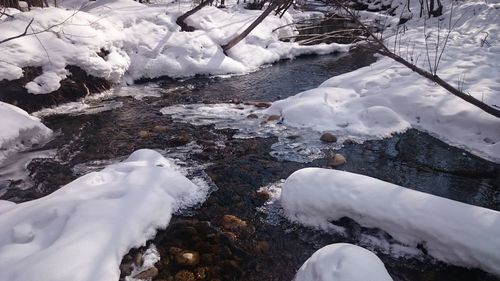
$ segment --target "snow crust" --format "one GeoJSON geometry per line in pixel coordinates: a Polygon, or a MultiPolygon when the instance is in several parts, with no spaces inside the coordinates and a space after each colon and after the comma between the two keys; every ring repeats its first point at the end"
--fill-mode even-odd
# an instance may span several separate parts
{"type": "Polygon", "coordinates": [[[52,132],[51,130],[41,123],[39,119],[30,115],[22,109],[6,103],[0,102],[0,114],[1,118],[0,127],[0,163],[4,161],[8,154],[9,154],[24,147],[28,147],[41,142],[47,139],[51,136],[52,132]]]}
{"type": "MultiPolygon", "coordinates": [[[[316,88],[274,103],[267,113],[282,115],[285,124],[297,127],[308,127],[320,131],[330,131],[338,135],[346,135],[360,141],[388,137],[395,133],[403,132],[411,127],[428,132],[446,142],[465,149],[478,156],[500,163],[500,120],[469,104],[389,58],[380,58],[376,63],[358,70],[331,78],[316,88]]],[[[388,45],[392,50],[395,45],[396,53],[423,68],[428,70],[440,53],[434,52],[440,34],[439,50],[441,50],[450,17],[453,28],[451,32],[437,72],[444,80],[455,86],[459,85],[467,93],[491,106],[500,105],[500,69],[497,64],[500,59],[500,47],[497,43],[500,32],[500,4],[496,2],[470,1],[456,3],[452,13],[449,1],[443,1],[446,13],[440,18],[431,18],[425,22],[416,15],[404,27],[394,28],[399,18],[367,12],[360,13],[364,21],[388,22],[394,26],[387,29],[385,34],[398,32],[398,40],[393,36],[386,39],[388,45]],[[424,25],[430,51],[430,60],[427,59],[424,36],[424,25]],[[482,43],[487,33],[487,43],[482,43]]],[[[413,7],[411,11],[419,11],[418,7],[413,7]]]]}
{"type": "Polygon", "coordinates": [[[301,267],[295,276],[294,281],[364,281],[368,280],[377,281],[393,281],[385,268],[381,260],[373,253],[361,247],[355,245],[344,243],[338,243],[325,246],[314,253],[301,267]]]}
{"type": "Polygon", "coordinates": [[[323,54],[341,51],[348,51],[349,45],[325,44],[314,46],[301,46],[296,43],[279,42],[280,37],[289,36],[295,33],[292,26],[276,29],[281,26],[292,23],[292,14],[286,13],[282,18],[272,15],[268,17],[241,42],[229,51],[227,57],[220,47],[246,28],[262,11],[245,10],[241,5],[236,5],[235,1],[229,1],[226,9],[219,9],[212,6],[204,8],[187,19],[187,23],[198,30],[191,32],[181,32],[179,27],[175,22],[176,18],[191,8],[191,2],[178,2],[173,4],[151,5],[147,6],[131,0],[101,0],[93,2],[75,1],[62,2],[63,8],[33,9],[29,12],[13,13],[13,18],[3,17],[0,21],[0,40],[23,33],[30,20],[34,19],[29,31],[36,34],[19,38],[2,44],[0,51],[0,79],[14,80],[23,76],[22,68],[29,66],[41,66],[44,72],[26,85],[27,90],[34,94],[45,94],[60,88],[60,81],[71,74],[65,67],[69,65],[78,66],[91,75],[104,78],[115,83],[120,81],[130,83],[140,78],[152,78],[167,76],[174,78],[192,76],[198,74],[217,75],[222,74],[245,73],[256,70],[262,65],[305,54],[323,54]]]}
{"type": "Polygon", "coordinates": [[[412,247],[423,246],[432,257],[447,263],[468,267],[476,267],[500,276],[500,251],[500,222],[500,213],[489,209],[474,206],[409,189],[369,177],[343,171],[314,168],[305,168],[297,171],[287,178],[281,192],[281,204],[287,217],[291,220],[310,226],[328,229],[331,221],[345,217],[349,217],[365,227],[382,229],[399,241],[412,247]]]}
{"type": "Polygon", "coordinates": [[[49,281],[68,280],[81,281],[118,280],[120,275],[119,266],[122,258],[131,247],[141,246],[156,233],[156,229],[167,227],[173,212],[200,202],[205,198],[207,190],[194,184],[181,174],[171,160],[163,157],[155,151],[143,149],[132,153],[125,161],[111,165],[98,172],[89,173],[68,184],[50,195],[33,201],[17,204],[0,200],[0,272],[0,280],[18,281],[45,280],[49,281]]]}

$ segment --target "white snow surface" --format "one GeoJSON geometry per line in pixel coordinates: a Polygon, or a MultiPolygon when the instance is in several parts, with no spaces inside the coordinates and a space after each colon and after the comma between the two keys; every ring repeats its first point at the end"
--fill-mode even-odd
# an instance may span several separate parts
{"type": "MultiPolygon", "coordinates": [[[[281,114],[286,125],[298,127],[309,127],[319,131],[331,131],[338,135],[349,136],[356,140],[379,139],[413,128],[425,131],[452,145],[460,147],[488,160],[500,162],[500,120],[469,104],[389,58],[380,58],[376,63],[358,70],[331,78],[316,88],[274,103],[268,110],[267,114],[281,114]]],[[[435,53],[438,30],[436,22],[440,21],[440,44],[442,48],[448,25],[451,16],[452,29],[438,69],[437,74],[454,86],[458,85],[467,93],[491,106],[500,106],[500,68],[497,63],[500,59],[500,47],[498,43],[500,30],[500,3],[496,1],[473,1],[456,2],[452,13],[448,1],[442,1],[445,6],[445,13],[442,17],[429,19],[426,23],[430,60],[427,60],[424,36],[424,20],[415,15],[406,25],[408,29],[403,33],[404,28],[400,27],[396,52],[401,56],[428,70],[430,65],[434,65],[434,59],[441,52],[435,53]],[[487,43],[481,44],[487,33],[487,43]]],[[[398,19],[375,13],[362,12],[363,19],[381,22],[396,23],[398,19]]],[[[394,46],[394,36],[385,39],[391,50],[394,46]]],[[[390,27],[384,34],[395,33],[395,27],[390,27]]],[[[413,7],[413,11],[418,11],[418,7],[413,7]]]]}
{"type": "Polygon", "coordinates": [[[285,214],[289,219],[309,226],[327,229],[332,221],[345,217],[349,217],[365,227],[382,229],[399,241],[413,247],[422,245],[432,257],[447,263],[468,267],[476,267],[500,276],[500,224],[500,212],[455,201],[416,191],[392,184],[373,178],[343,171],[315,168],[307,168],[296,171],[285,181],[280,198],[285,214]]]}
{"type": "Polygon", "coordinates": [[[224,74],[245,73],[256,70],[262,65],[299,55],[316,53],[321,54],[349,50],[349,45],[325,44],[314,46],[301,46],[296,43],[279,42],[280,37],[292,35],[296,33],[291,26],[274,30],[278,27],[292,23],[293,16],[288,12],[281,18],[271,14],[241,42],[230,50],[227,57],[223,52],[221,46],[238,34],[260,15],[263,11],[247,10],[233,1],[226,1],[228,8],[220,9],[213,6],[205,7],[187,19],[187,23],[198,30],[191,32],[181,32],[179,27],[175,22],[176,18],[192,7],[190,2],[180,1],[173,4],[151,5],[147,6],[131,0],[99,0],[94,2],[78,1],[60,2],[61,8],[53,7],[42,9],[35,8],[28,12],[12,12],[14,18],[0,17],[0,40],[23,33],[30,20],[35,19],[28,30],[29,35],[2,44],[0,51],[0,79],[14,80],[23,76],[22,68],[28,66],[41,66],[44,73],[25,85],[29,92],[35,94],[45,94],[60,88],[60,81],[71,74],[64,68],[68,65],[74,65],[84,69],[87,73],[116,83],[120,81],[130,83],[140,78],[152,78],[167,76],[174,78],[192,76],[198,74],[215,75],[224,74]],[[110,53],[99,54],[102,49],[110,53]]]}
{"type": "Polygon", "coordinates": [[[355,245],[344,243],[338,243],[325,246],[317,251],[300,267],[293,281],[365,281],[369,280],[374,281],[393,281],[381,260],[373,253],[361,247],[355,245]]]}
{"type": "Polygon", "coordinates": [[[172,213],[184,207],[192,206],[205,198],[207,191],[194,184],[178,172],[172,161],[161,156],[157,151],[143,149],[136,151],[123,162],[110,165],[99,172],[93,172],[83,176],[45,197],[33,201],[17,204],[0,200],[0,280],[19,281],[45,280],[50,281],[99,281],[118,280],[120,273],[119,266],[122,258],[130,248],[142,245],[155,234],[158,228],[165,228],[169,223],[172,213]]]}
{"type": "Polygon", "coordinates": [[[39,119],[30,115],[22,109],[6,103],[0,102],[0,114],[1,118],[0,125],[0,163],[4,161],[8,154],[9,154],[24,147],[30,147],[31,145],[39,143],[47,139],[51,136],[52,132],[51,130],[41,123],[39,119]]]}

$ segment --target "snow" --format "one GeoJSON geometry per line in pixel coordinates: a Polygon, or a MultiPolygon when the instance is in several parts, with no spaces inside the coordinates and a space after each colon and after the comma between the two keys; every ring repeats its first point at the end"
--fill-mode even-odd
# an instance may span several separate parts
{"type": "MultiPolygon", "coordinates": [[[[431,82],[388,58],[380,58],[376,63],[358,70],[331,78],[316,88],[274,103],[267,113],[282,115],[285,124],[296,127],[309,127],[319,131],[331,131],[338,135],[344,135],[359,141],[384,138],[404,131],[411,127],[427,132],[450,144],[467,150],[474,154],[492,161],[500,162],[500,119],[492,116],[458,98],[431,82]]],[[[461,85],[464,91],[491,106],[500,105],[500,69],[496,63],[500,58],[500,48],[497,43],[500,30],[500,4],[493,1],[474,1],[460,2],[451,13],[448,1],[444,1],[445,13],[441,18],[432,18],[425,22],[416,15],[406,25],[408,29],[389,27],[384,34],[399,32],[396,49],[398,54],[425,69],[429,69],[424,40],[424,22],[430,48],[430,62],[433,67],[435,57],[440,55],[434,51],[437,42],[438,20],[440,23],[440,44],[442,48],[450,16],[453,28],[437,72],[439,76],[454,86],[461,85]],[[488,33],[487,41],[491,44],[481,43],[488,33]]],[[[396,23],[399,19],[368,12],[362,12],[363,19],[381,22],[396,23]]],[[[390,48],[394,47],[394,36],[389,36],[386,41],[390,48]]],[[[418,7],[413,7],[412,11],[418,11],[418,7]]]]}
{"type": "Polygon", "coordinates": [[[295,276],[294,281],[364,281],[368,280],[375,281],[393,281],[385,268],[381,260],[373,253],[363,248],[351,244],[339,243],[325,246],[314,253],[300,268],[295,276]]]}
{"type": "Polygon", "coordinates": [[[2,119],[0,123],[0,164],[4,161],[9,154],[17,150],[35,145],[48,139],[51,135],[52,131],[40,122],[38,118],[30,116],[28,113],[12,105],[6,103],[0,102],[0,115],[2,119]]]}
{"type": "Polygon", "coordinates": [[[290,36],[295,33],[292,26],[277,29],[275,28],[292,23],[293,17],[287,12],[282,18],[272,15],[268,17],[241,42],[225,55],[221,47],[258,17],[262,11],[246,10],[232,2],[227,3],[228,9],[219,9],[212,6],[206,7],[187,19],[187,23],[198,30],[191,32],[181,32],[179,27],[175,22],[176,18],[191,7],[188,2],[147,6],[131,0],[102,0],[94,2],[74,1],[62,2],[63,8],[52,7],[20,13],[13,13],[13,17],[0,19],[0,40],[23,33],[30,20],[35,19],[28,30],[36,35],[25,36],[2,44],[0,51],[0,79],[14,80],[23,76],[22,68],[29,66],[40,66],[44,69],[42,74],[26,84],[27,91],[34,94],[45,94],[60,88],[60,81],[72,74],[65,68],[69,65],[78,66],[91,75],[104,78],[112,82],[133,83],[136,79],[166,76],[174,78],[193,76],[198,74],[211,75],[246,73],[257,70],[262,65],[306,54],[323,54],[348,51],[350,45],[324,44],[316,46],[301,46],[296,43],[279,42],[280,37],[290,36]],[[109,52],[106,56],[101,50],[109,52]]]}
{"type": "Polygon", "coordinates": [[[297,171],[287,178],[282,189],[280,201],[286,215],[291,220],[305,225],[326,229],[332,226],[330,222],[347,216],[365,227],[382,229],[400,242],[413,247],[423,246],[432,257],[444,262],[465,267],[476,267],[500,276],[500,239],[500,212],[447,199],[409,189],[366,176],[342,171],[317,168],[305,168],[297,171]]]}
{"type": "Polygon", "coordinates": [[[147,239],[152,238],[158,228],[165,228],[169,223],[172,213],[182,208],[188,207],[203,201],[208,191],[194,184],[181,174],[171,160],[163,157],[154,150],[137,150],[123,162],[110,165],[99,172],[93,172],[83,176],[45,197],[33,201],[17,204],[0,200],[0,269],[0,280],[18,281],[45,280],[49,281],[68,280],[81,281],[118,280],[120,275],[119,266],[122,258],[130,248],[144,245],[147,239]]]}

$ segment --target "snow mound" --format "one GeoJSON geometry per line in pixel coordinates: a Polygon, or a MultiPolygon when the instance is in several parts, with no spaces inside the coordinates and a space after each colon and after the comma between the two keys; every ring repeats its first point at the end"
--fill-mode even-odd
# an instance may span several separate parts
{"type": "Polygon", "coordinates": [[[23,110],[7,103],[0,102],[0,115],[3,119],[0,123],[0,163],[4,161],[8,154],[23,147],[30,147],[31,145],[39,143],[49,138],[52,133],[52,131],[40,122],[38,118],[31,116],[23,110]]]}
{"type": "Polygon", "coordinates": [[[296,274],[294,281],[365,281],[369,280],[374,281],[393,281],[385,268],[381,260],[373,253],[361,247],[350,244],[342,243],[328,245],[316,251],[301,267],[296,274]]]}
{"type": "Polygon", "coordinates": [[[287,218],[309,226],[326,228],[330,225],[329,221],[337,220],[343,217],[349,217],[365,227],[382,229],[401,242],[414,247],[424,247],[430,255],[439,260],[456,265],[468,267],[477,267],[500,276],[500,239],[500,212],[470,205],[409,189],[369,177],[342,171],[314,168],[306,168],[295,172],[286,181],[281,193],[281,202],[287,218]]]}
{"type": "Polygon", "coordinates": [[[99,172],[93,172],[79,178],[46,197],[16,205],[0,200],[0,269],[0,280],[19,281],[43,280],[52,281],[74,280],[81,281],[118,280],[120,273],[119,266],[122,258],[130,248],[142,245],[156,234],[156,229],[166,227],[170,220],[172,213],[182,208],[192,206],[205,198],[207,191],[194,184],[177,171],[172,161],[151,150],[138,150],[123,162],[111,165],[99,172]]]}

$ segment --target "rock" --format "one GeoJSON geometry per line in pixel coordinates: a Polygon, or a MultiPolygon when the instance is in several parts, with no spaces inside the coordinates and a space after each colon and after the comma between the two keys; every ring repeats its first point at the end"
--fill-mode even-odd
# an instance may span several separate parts
{"type": "Polygon", "coordinates": [[[259,190],[261,191],[257,191],[256,194],[257,198],[259,198],[261,200],[265,202],[269,200],[271,196],[272,195],[268,192],[270,191],[263,190],[259,190]]]}
{"type": "Polygon", "coordinates": [[[214,255],[215,254],[208,253],[204,253],[206,254],[202,254],[201,259],[204,264],[210,264],[214,263],[215,258],[214,255]]]}
{"type": "Polygon", "coordinates": [[[187,251],[182,251],[176,254],[175,256],[175,260],[177,264],[185,266],[193,266],[197,264],[198,264],[200,257],[198,252],[194,251],[189,251],[185,250],[187,251]]]}
{"type": "Polygon", "coordinates": [[[336,154],[332,157],[329,157],[328,162],[327,164],[332,167],[337,167],[342,165],[346,163],[347,162],[344,156],[340,154],[336,154]]]}
{"type": "Polygon", "coordinates": [[[332,143],[337,142],[337,137],[334,135],[330,133],[325,133],[321,135],[320,140],[324,142],[327,142],[332,143]]]}
{"type": "Polygon", "coordinates": [[[250,113],[247,117],[247,118],[252,119],[257,119],[258,117],[258,115],[253,113],[251,115],[250,113]]]}
{"type": "Polygon", "coordinates": [[[194,270],[194,272],[196,279],[205,279],[207,276],[208,268],[206,267],[199,267],[194,270]]]}
{"type": "Polygon", "coordinates": [[[260,253],[264,253],[263,254],[268,252],[270,248],[269,243],[266,241],[261,240],[256,242],[255,247],[256,252],[260,253]]]}
{"type": "Polygon", "coordinates": [[[170,247],[169,249],[169,253],[173,255],[177,255],[175,254],[182,252],[182,249],[181,249],[177,247],[170,247]]]}
{"type": "Polygon", "coordinates": [[[177,135],[173,136],[170,141],[172,143],[177,146],[185,145],[186,144],[190,142],[192,138],[190,134],[187,132],[182,132],[177,135]]]}
{"type": "Polygon", "coordinates": [[[260,101],[262,102],[258,102],[254,104],[255,107],[262,108],[268,108],[273,104],[270,102],[266,102],[260,101]]]}
{"type": "Polygon", "coordinates": [[[350,139],[346,139],[343,143],[345,145],[351,145],[356,143],[354,141],[350,139]]]}
{"type": "Polygon", "coordinates": [[[237,217],[233,215],[224,215],[222,219],[222,227],[227,230],[236,230],[246,226],[247,225],[246,222],[237,217]]]}
{"type": "Polygon", "coordinates": [[[155,127],[154,125],[153,131],[160,133],[166,132],[167,130],[167,126],[160,125],[156,125],[155,127]]]}
{"type": "Polygon", "coordinates": [[[150,133],[146,130],[143,130],[139,131],[139,137],[144,138],[146,138],[150,136],[150,133]]]}
{"type": "Polygon", "coordinates": [[[191,272],[187,270],[181,270],[175,274],[175,281],[194,281],[196,280],[195,275],[191,272]]]}
{"type": "Polygon", "coordinates": [[[130,276],[133,270],[133,268],[132,264],[128,263],[124,263],[126,264],[121,264],[119,268],[120,268],[121,274],[119,275],[123,277],[126,276],[130,276]]]}
{"type": "Polygon", "coordinates": [[[158,269],[155,267],[151,267],[139,273],[132,277],[138,279],[147,280],[152,278],[158,275],[158,269]]]}
{"type": "Polygon", "coordinates": [[[137,253],[134,257],[134,260],[133,261],[136,267],[141,267],[143,264],[143,255],[141,253],[137,253]]]}
{"type": "Polygon", "coordinates": [[[237,238],[236,234],[232,233],[234,232],[224,231],[223,234],[230,239],[230,240],[235,241],[237,238]]]}
{"type": "Polygon", "coordinates": [[[269,122],[273,121],[277,121],[281,120],[281,116],[279,115],[271,115],[269,116],[268,116],[266,121],[269,122]]]}

